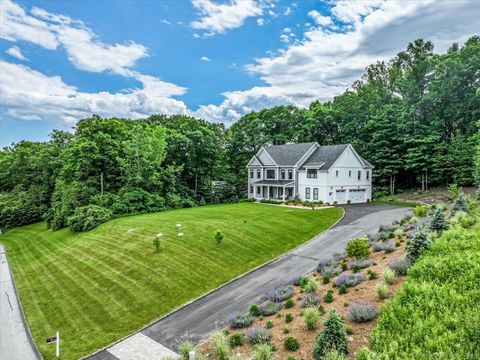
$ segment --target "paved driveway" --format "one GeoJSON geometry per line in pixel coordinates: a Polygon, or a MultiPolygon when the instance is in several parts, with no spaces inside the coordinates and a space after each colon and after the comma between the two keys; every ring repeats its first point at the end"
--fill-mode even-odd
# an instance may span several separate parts
{"type": "MultiPolygon", "coordinates": [[[[321,234],[313,240],[271,263],[252,272],[241,278],[236,280],[147,327],[139,332],[162,345],[175,351],[184,334],[189,334],[189,339],[197,343],[207,339],[209,335],[215,328],[223,326],[229,314],[235,311],[247,311],[251,304],[264,302],[266,293],[277,286],[286,284],[295,277],[306,273],[315,269],[319,260],[336,252],[343,252],[347,241],[352,238],[376,231],[381,224],[388,224],[408,213],[411,209],[399,207],[380,205],[360,204],[345,206],[345,216],[337,225],[321,234]]],[[[90,357],[90,359],[118,359],[122,360],[141,359],[151,359],[145,350],[145,357],[142,351],[138,351],[134,357],[128,355],[116,357],[123,353],[128,354],[128,348],[119,353],[123,346],[128,346],[125,340],[113,346],[115,351],[104,350],[90,357]],[[117,356],[113,356],[113,351],[117,356]]]]}
{"type": "Polygon", "coordinates": [[[37,357],[29,341],[22,317],[17,299],[6,256],[3,246],[0,243],[0,360],[36,360],[37,357]]]}

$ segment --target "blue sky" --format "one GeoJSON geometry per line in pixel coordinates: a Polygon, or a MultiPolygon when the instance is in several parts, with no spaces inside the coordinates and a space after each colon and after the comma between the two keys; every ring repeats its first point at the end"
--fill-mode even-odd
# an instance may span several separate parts
{"type": "Polygon", "coordinates": [[[229,124],[248,112],[280,104],[292,104],[302,107],[314,100],[328,100],[348,88],[369,63],[390,58],[418,37],[434,41],[437,51],[442,52],[454,41],[463,42],[480,29],[480,1],[393,1],[389,0],[357,1],[322,1],[312,0],[290,1],[265,0],[101,1],[22,1],[0,0],[0,147],[23,139],[44,141],[53,128],[71,129],[75,122],[94,113],[104,116],[142,118],[154,113],[176,114],[181,113],[229,124]]]}

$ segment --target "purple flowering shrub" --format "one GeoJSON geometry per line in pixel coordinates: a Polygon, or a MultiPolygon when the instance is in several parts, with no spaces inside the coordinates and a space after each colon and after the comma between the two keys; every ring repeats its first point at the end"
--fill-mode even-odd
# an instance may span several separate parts
{"type": "Polygon", "coordinates": [[[406,275],[408,269],[411,265],[411,261],[405,257],[403,258],[397,258],[389,262],[388,265],[389,268],[394,271],[397,276],[402,275],[406,275]]]}
{"type": "Polygon", "coordinates": [[[370,321],[374,319],[378,315],[378,311],[376,307],[372,304],[366,301],[359,301],[352,304],[348,306],[347,312],[348,316],[354,321],[358,323],[362,323],[370,321]]]}
{"type": "Polygon", "coordinates": [[[229,316],[228,323],[231,328],[243,328],[247,327],[253,323],[254,317],[249,313],[244,314],[236,312],[234,313],[233,313],[229,316]]]}
{"type": "Polygon", "coordinates": [[[374,263],[370,260],[364,259],[357,259],[359,260],[354,260],[350,262],[350,268],[351,268],[353,272],[357,272],[361,269],[367,268],[368,267],[372,265],[374,263]]]}
{"type": "Polygon", "coordinates": [[[270,341],[272,334],[271,335],[271,330],[263,328],[259,328],[258,327],[250,329],[245,335],[248,340],[249,341],[254,344],[262,344],[267,342],[270,341]]]}
{"type": "Polygon", "coordinates": [[[290,298],[294,295],[294,290],[293,286],[289,285],[285,287],[280,287],[273,290],[269,292],[267,296],[269,300],[273,301],[274,302],[281,302],[290,298]]]}
{"type": "Polygon", "coordinates": [[[274,302],[270,300],[268,300],[259,306],[260,314],[264,316],[268,316],[276,314],[278,311],[282,309],[283,305],[281,302],[274,302]]]}
{"type": "Polygon", "coordinates": [[[319,272],[322,276],[327,277],[333,277],[339,274],[340,270],[335,267],[335,265],[332,265],[324,267],[323,268],[319,270],[319,272]]]}
{"type": "Polygon", "coordinates": [[[304,293],[301,304],[301,306],[305,308],[308,307],[313,307],[320,303],[320,297],[316,294],[312,292],[307,292],[305,293],[304,293]]]}
{"type": "Polygon", "coordinates": [[[344,273],[340,275],[335,279],[335,283],[336,287],[340,287],[344,285],[348,287],[352,287],[357,285],[364,281],[365,279],[364,275],[359,273],[344,273]]]}

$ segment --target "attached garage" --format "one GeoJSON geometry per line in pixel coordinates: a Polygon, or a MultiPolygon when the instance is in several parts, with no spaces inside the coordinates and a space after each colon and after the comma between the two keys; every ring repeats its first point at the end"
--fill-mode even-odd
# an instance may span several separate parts
{"type": "Polygon", "coordinates": [[[343,190],[336,190],[336,200],[337,204],[345,204],[346,202],[345,194],[346,194],[345,190],[341,189],[343,190]]]}
{"type": "Polygon", "coordinates": [[[361,203],[366,202],[366,190],[364,189],[351,189],[349,192],[349,198],[351,203],[361,203]]]}

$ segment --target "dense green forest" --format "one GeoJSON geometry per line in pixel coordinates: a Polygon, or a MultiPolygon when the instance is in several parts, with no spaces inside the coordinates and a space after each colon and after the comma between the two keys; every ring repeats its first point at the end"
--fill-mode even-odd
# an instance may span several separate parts
{"type": "Polygon", "coordinates": [[[377,196],[409,188],[426,189],[431,186],[455,183],[462,186],[480,183],[480,36],[474,36],[462,45],[453,44],[445,54],[434,54],[432,42],[417,40],[388,62],[379,62],[368,67],[364,75],[342,94],[325,103],[313,102],[308,108],[300,109],[293,106],[280,106],[247,114],[229,127],[181,115],[172,116],[156,115],[140,120],[92,117],[78,121],[73,133],[54,130],[48,142],[22,141],[0,151],[0,229],[45,220],[52,229],[68,226],[79,229],[78,222],[87,224],[85,230],[110,217],[211,203],[236,201],[246,193],[246,165],[251,156],[265,144],[281,144],[289,142],[317,141],[321,145],[351,143],[360,154],[376,166],[373,177],[377,196]]]}

